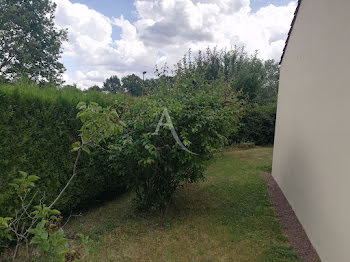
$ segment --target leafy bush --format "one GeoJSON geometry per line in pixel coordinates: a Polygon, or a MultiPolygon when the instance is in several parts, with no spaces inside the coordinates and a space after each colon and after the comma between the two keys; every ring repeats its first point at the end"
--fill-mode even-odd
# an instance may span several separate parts
{"type": "Polygon", "coordinates": [[[246,108],[246,113],[239,124],[240,127],[238,132],[233,131],[231,137],[232,143],[249,142],[253,142],[259,145],[264,145],[273,144],[274,136],[274,130],[276,111],[276,106],[279,78],[279,65],[272,60],[264,61],[258,58],[257,53],[250,56],[244,51],[244,48],[236,48],[228,51],[226,50],[208,49],[204,52],[200,52],[193,58],[190,51],[184,56],[183,60],[178,63],[175,72],[175,78],[192,79],[193,85],[198,88],[208,81],[218,81],[225,80],[223,84],[227,90],[232,90],[237,92],[238,97],[245,99],[248,104],[246,108]]]}
{"type": "Polygon", "coordinates": [[[136,191],[137,206],[143,210],[158,210],[164,208],[179,185],[187,183],[192,183],[204,178],[203,174],[208,160],[227,142],[226,137],[236,128],[241,112],[241,103],[233,93],[225,89],[224,80],[212,81],[202,81],[199,87],[194,87],[193,82],[201,82],[201,76],[192,76],[188,78],[181,77],[172,79],[172,86],[168,81],[164,81],[163,85],[147,97],[136,99],[131,98],[120,101],[116,104],[116,108],[126,126],[124,134],[114,139],[109,147],[110,153],[110,167],[118,171],[123,177],[129,187],[136,191]],[[169,113],[171,120],[164,118],[162,125],[156,133],[157,127],[161,117],[165,112],[169,113]],[[176,135],[188,151],[184,150],[176,140],[176,135]]]}
{"type": "Polygon", "coordinates": [[[245,113],[240,122],[238,130],[231,138],[233,143],[248,142],[252,142],[258,145],[272,145],[274,142],[275,125],[276,117],[276,104],[274,103],[264,105],[250,105],[247,109],[245,113]]]}
{"type": "MultiPolygon", "coordinates": [[[[40,176],[38,184],[38,195],[45,192],[47,202],[52,201],[70,177],[74,163],[74,153],[70,152],[71,145],[79,139],[78,132],[82,124],[76,117],[77,112],[76,105],[81,101],[94,101],[106,107],[115,97],[111,95],[104,95],[99,92],[91,92],[85,93],[73,88],[59,90],[55,88],[47,87],[42,89],[26,82],[21,82],[14,86],[6,85],[0,85],[0,150],[1,154],[0,163],[0,215],[5,216],[12,214],[17,203],[8,185],[20,170],[40,176]]],[[[94,149],[90,156],[83,155],[79,165],[79,174],[57,204],[57,208],[65,213],[85,203],[91,204],[92,200],[118,194],[124,191],[124,187],[120,182],[118,176],[107,167],[105,160],[108,156],[104,149],[94,149]]]]}
{"type": "MultiPolygon", "coordinates": [[[[81,101],[76,108],[80,110],[77,116],[82,122],[82,126],[79,132],[80,141],[75,142],[72,146],[72,151],[77,152],[76,155],[71,176],[59,193],[48,206],[44,202],[43,196],[39,201],[36,197],[37,193],[32,193],[32,189],[36,186],[34,182],[40,179],[40,177],[33,175],[28,176],[27,172],[19,171],[21,179],[15,179],[8,185],[13,188],[13,192],[20,203],[13,214],[13,217],[0,217],[0,243],[9,241],[16,244],[13,260],[17,257],[18,247],[24,243],[27,245],[27,260],[29,257],[28,244],[31,238],[30,244],[34,246],[39,253],[40,257],[52,261],[63,261],[66,256],[72,259],[81,257],[81,248],[72,248],[65,236],[61,222],[62,218],[59,211],[53,208],[60,199],[77,175],[77,169],[79,161],[83,153],[91,154],[91,148],[95,148],[112,136],[117,135],[123,131],[124,123],[120,121],[116,110],[110,107],[103,108],[94,102],[87,104],[81,101]]],[[[81,235],[82,245],[89,239],[81,235]]]]}
{"type": "Polygon", "coordinates": [[[279,65],[273,60],[263,60],[258,58],[258,54],[248,55],[243,48],[236,47],[230,50],[207,49],[206,52],[200,52],[193,57],[190,50],[177,65],[175,71],[175,76],[178,77],[201,76],[201,81],[214,80],[219,80],[223,78],[226,82],[229,88],[237,92],[241,91],[240,96],[258,104],[266,104],[277,101],[277,97],[279,77],[279,65]]]}
{"type": "Polygon", "coordinates": [[[7,187],[19,169],[41,177],[38,185],[39,193],[46,192],[47,201],[52,201],[70,177],[74,158],[69,152],[71,145],[79,140],[77,131],[82,124],[75,118],[77,111],[74,106],[80,101],[96,101],[105,106],[113,104],[121,119],[126,125],[124,133],[110,140],[110,146],[100,149],[91,149],[91,156],[84,155],[78,167],[81,174],[76,178],[57,204],[57,208],[66,212],[103,194],[121,192],[124,184],[136,191],[139,207],[162,209],[170,200],[173,193],[180,184],[194,182],[202,178],[206,161],[227,142],[227,137],[236,127],[241,114],[241,103],[232,90],[228,90],[224,79],[206,81],[200,74],[187,77],[173,77],[170,82],[168,77],[160,76],[159,87],[146,97],[136,98],[126,95],[109,95],[105,97],[99,92],[91,91],[84,93],[72,87],[59,90],[48,87],[43,89],[24,83],[13,86],[0,86],[1,117],[1,132],[0,149],[6,156],[0,163],[2,181],[0,199],[0,211],[3,216],[12,213],[15,206],[13,195],[7,187]],[[165,108],[169,111],[173,126],[166,123],[154,134],[160,118],[165,108]],[[180,147],[179,142],[186,147],[195,154],[188,153],[180,147]],[[178,137],[178,142],[174,138],[174,131],[178,137]]]}

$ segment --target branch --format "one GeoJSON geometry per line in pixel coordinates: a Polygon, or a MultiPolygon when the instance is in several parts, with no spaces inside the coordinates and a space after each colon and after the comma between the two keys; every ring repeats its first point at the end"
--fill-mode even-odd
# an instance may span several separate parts
{"type": "Polygon", "coordinates": [[[77,215],[70,215],[65,223],[61,228],[63,229],[68,223],[71,218],[74,217],[80,217],[83,215],[81,214],[77,215]]]}
{"type": "Polygon", "coordinates": [[[11,56],[13,57],[9,56],[9,58],[7,60],[2,62],[0,66],[0,72],[2,72],[2,69],[6,66],[11,62],[14,57],[15,59],[15,55],[11,56]]]}
{"type": "Polygon", "coordinates": [[[77,173],[76,171],[78,162],[81,154],[81,149],[79,149],[79,150],[76,157],[73,169],[73,173],[71,177],[65,186],[61,191],[54,201],[53,201],[49,207],[49,208],[53,208],[52,207],[60,198],[65,191],[76,175],[77,173]]]}
{"type": "Polygon", "coordinates": [[[32,198],[26,206],[25,206],[24,202],[26,197],[26,195],[24,199],[21,198],[22,202],[21,205],[22,203],[22,208],[27,216],[32,219],[34,218],[28,213],[27,209],[31,204],[36,196],[38,192],[36,192],[33,196],[32,198]]]}

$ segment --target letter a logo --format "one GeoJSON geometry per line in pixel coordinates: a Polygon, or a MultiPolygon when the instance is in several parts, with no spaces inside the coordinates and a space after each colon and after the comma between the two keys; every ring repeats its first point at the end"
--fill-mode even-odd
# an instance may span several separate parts
{"type": "Polygon", "coordinates": [[[187,152],[194,155],[199,155],[197,154],[192,152],[186,148],[179,138],[175,130],[169,114],[167,109],[165,108],[158,124],[156,130],[153,134],[156,135],[158,135],[159,130],[161,126],[165,126],[169,127],[174,138],[181,148],[182,149],[187,152]],[[163,123],[164,117],[166,118],[166,122],[165,124],[163,123]]]}

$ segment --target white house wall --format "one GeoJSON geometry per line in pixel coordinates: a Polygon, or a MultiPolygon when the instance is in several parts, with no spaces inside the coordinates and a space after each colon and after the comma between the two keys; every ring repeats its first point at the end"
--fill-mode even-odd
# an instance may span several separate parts
{"type": "Polygon", "coordinates": [[[274,153],[272,174],[280,186],[290,203],[322,260],[328,262],[350,262],[350,256],[350,0],[302,0],[300,8],[282,61],[280,83],[274,153]]]}

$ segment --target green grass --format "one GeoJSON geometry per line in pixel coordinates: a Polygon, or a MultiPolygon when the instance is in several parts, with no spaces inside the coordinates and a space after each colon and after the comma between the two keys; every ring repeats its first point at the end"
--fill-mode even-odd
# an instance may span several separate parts
{"type": "Polygon", "coordinates": [[[161,215],[143,216],[135,215],[132,210],[132,195],[126,195],[114,201],[92,210],[80,217],[72,219],[67,228],[68,234],[81,233],[86,234],[93,240],[90,247],[90,252],[85,261],[195,261],[276,262],[300,261],[290,247],[282,233],[274,212],[268,199],[266,186],[258,174],[271,170],[272,148],[256,148],[247,150],[228,149],[213,162],[208,169],[205,181],[179,189],[171,206],[161,215]]]}

